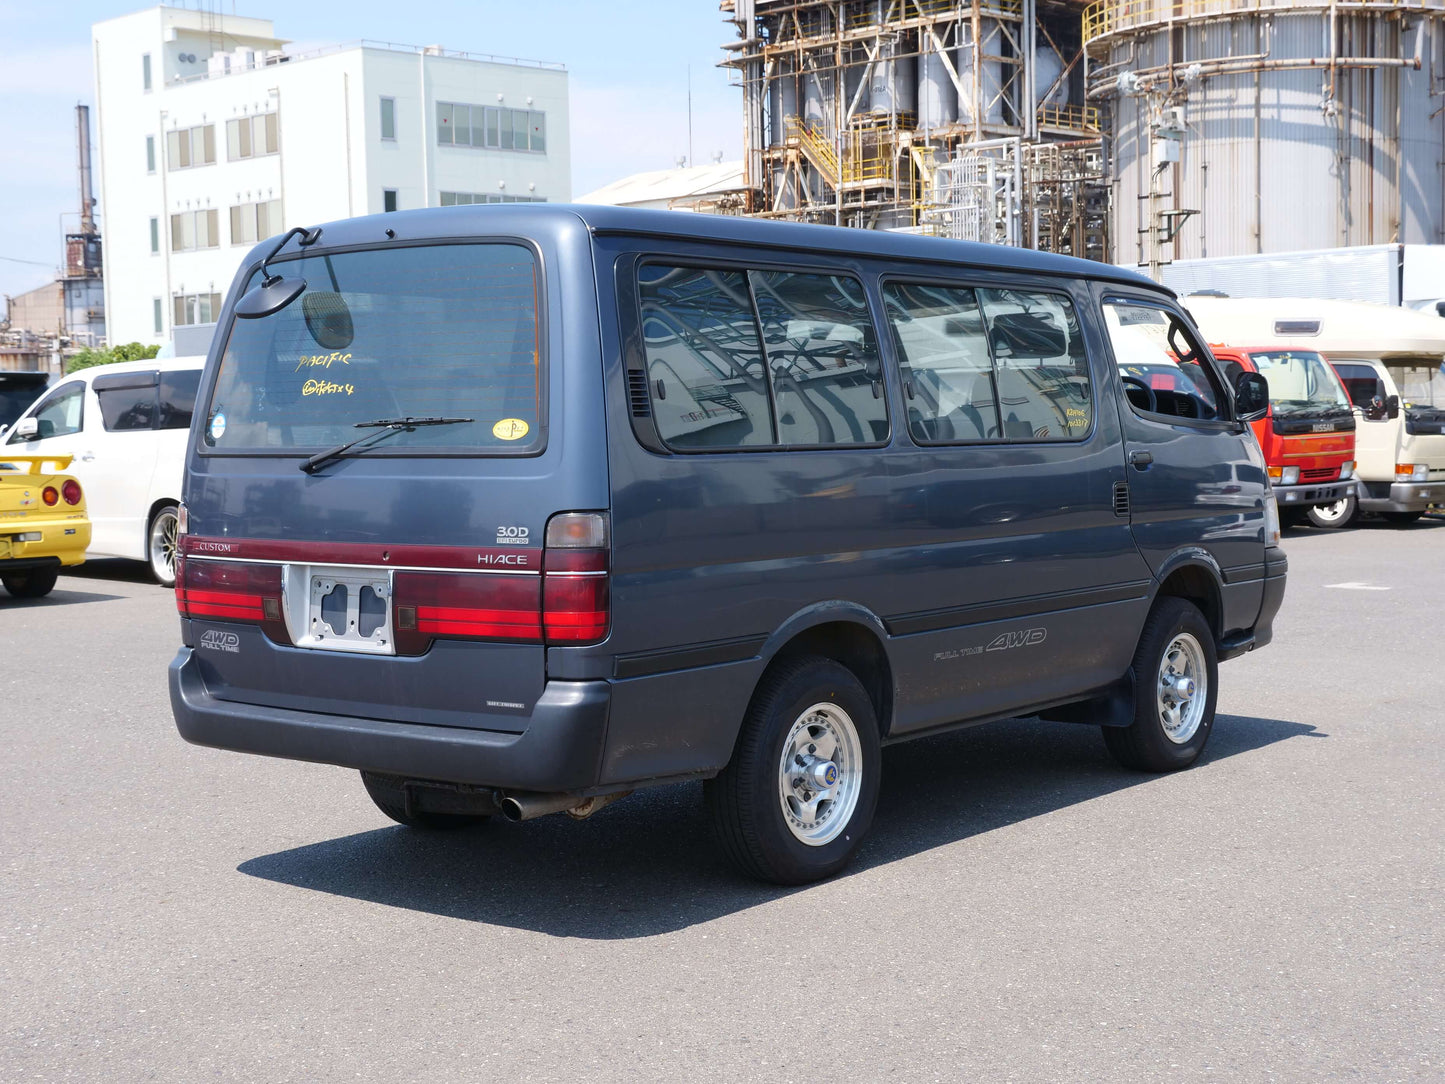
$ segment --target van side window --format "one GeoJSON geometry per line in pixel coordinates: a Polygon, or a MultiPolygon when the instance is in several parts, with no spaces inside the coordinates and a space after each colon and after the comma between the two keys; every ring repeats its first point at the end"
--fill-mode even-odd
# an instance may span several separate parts
{"type": "Polygon", "coordinates": [[[157,428],[164,430],[189,428],[191,421],[201,373],[200,369],[168,372],[162,372],[159,387],[159,412],[157,428]]]}
{"type": "MultiPolygon", "coordinates": [[[[38,438],[43,439],[74,434],[82,430],[85,385],[79,381],[65,385],[53,392],[36,410],[33,415],[37,422],[38,438]]],[[[13,444],[22,442],[18,434],[12,434],[7,443],[13,444]]]]}
{"type": "Polygon", "coordinates": [[[775,444],[763,353],[744,272],[701,269],[649,264],[639,268],[638,275],[648,379],[657,429],[662,441],[677,448],[714,450],[775,444]]]}
{"type": "Polygon", "coordinates": [[[991,361],[982,313],[974,290],[936,285],[886,283],[883,295],[900,362],[911,435],[921,443],[996,439],[1000,429],[991,361]]]}
{"type": "Polygon", "coordinates": [[[1168,419],[1215,420],[1225,418],[1223,388],[1207,353],[1176,314],[1160,306],[1116,299],[1104,301],[1105,323],[1128,401],[1135,411],[1168,419]]]}
{"type": "Polygon", "coordinates": [[[1369,408],[1375,399],[1384,400],[1386,396],[1384,383],[1373,368],[1366,365],[1341,363],[1334,366],[1354,406],[1362,408],[1369,408]]]}
{"type": "Polygon", "coordinates": [[[1092,396],[1087,357],[1074,306],[1065,295],[1040,291],[982,289],[978,291],[996,371],[997,394],[1003,440],[1052,440],[1078,438],[1088,434],[1092,424],[1092,396]]]}
{"type": "Polygon", "coordinates": [[[103,425],[107,432],[148,431],[153,428],[156,412],[156,387],[152,373],[152,381],[142,386],[124,383],[117,387],[106,387],[96,383],[95,388],[101,409],[103,425]]]}
{"type": "Polygon", "coordinates": [[[888,426],[876,336],[861,283],[848,276],[756,271],[749,273],[762,328],[777,421],[779,443],[790,446],[864,444],[887,440],[888,426]]]}

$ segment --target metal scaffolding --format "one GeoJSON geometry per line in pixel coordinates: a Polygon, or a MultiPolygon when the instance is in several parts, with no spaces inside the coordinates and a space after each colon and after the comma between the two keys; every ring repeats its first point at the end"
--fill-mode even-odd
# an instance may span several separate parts
{"type": "Polygon", "coordinates": [[[1080,4],[1056,0],[720,0],[739,37],[724,47],[744,93],[746,212],[758,216],[874,228],[888,228],[1007,243],[1106,260],[1109,205],[1097,109],[1085,103],[1080,4]]]}

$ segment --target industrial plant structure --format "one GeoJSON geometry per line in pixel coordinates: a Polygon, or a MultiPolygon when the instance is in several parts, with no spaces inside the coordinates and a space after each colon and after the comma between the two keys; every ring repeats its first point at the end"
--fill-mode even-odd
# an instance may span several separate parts
{"type": "Polygon", "coordinates": [[[745,198],[749,214],[1007,243],[1145,267],[1157,278],[1172,259],[1366,244],[1445,242],[1445,0],[926,0],[720,0],[738,33],[724,48],[743,90],[745,198]]]}
{"type": "Polygon", "coordinates": [[[1445,235],[1445,0],[1099,0],[1086,7],[1082,21],[1089,101],[1103,108],[1114,188],[1115,260],[1158,269],[1172,260],[1390,243],[1440,243],[1445,235]]]}
{"type": "Polygon", "coordinates": [[[726,63],[740,72],[745,114],[745,164],[752,214],[874,228],[910,228],[951,237],[1013,244],[1106,259],[1108,195],[1097,108],[1086,104],[1079,5],[1051,0],[724,0],[720,7],[739,29],[726,63]]]}

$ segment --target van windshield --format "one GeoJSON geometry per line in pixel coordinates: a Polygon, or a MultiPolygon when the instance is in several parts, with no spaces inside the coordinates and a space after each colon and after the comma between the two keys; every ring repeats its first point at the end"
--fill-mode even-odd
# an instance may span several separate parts
{"type": "Polygon", "coordinates": [[[1252,352],[1250,356],[1258,371],[1268,381],[1270,401],[1276,415],[1310,412],[1333,408],[1348,412],[1350,401],[1343,386],[1320,354],[1312,351],[1271,351],[1267,352],[1252,352]]]}
{"type": "Polygon", "coordinates": [[[1439,366],[1416,365],[1402,366],[1386,361],[1388,368],[1399,389],[1401,405],[1409,416],[1427,417],[1432,420],[1439,416],[1445,416],[1445,375],[1439,366]]]}
{"type": "Polygon", "coordinates": [[[272,263],[276,273],[306,279],[307,289],[291,305],[267,317],[233,321],[205,417],[201,438],[212,453],[297,453],[340,444],[369,432],[357,425],[382,419],[461,417],[467,422],[402,429],[358,452],[365,455],[460,453],[496,455],[537,452],[544,443],[545,418],[541,407],[542,376],[536,264],[532,251],[515,243],[481,243],[406,247],[336,253],[272,263]]]}

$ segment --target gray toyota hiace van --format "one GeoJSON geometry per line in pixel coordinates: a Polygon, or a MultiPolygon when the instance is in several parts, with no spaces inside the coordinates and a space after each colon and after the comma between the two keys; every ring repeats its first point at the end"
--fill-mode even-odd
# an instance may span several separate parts
{"type": "Polygon", "coordinates": [[[565,811],[581,817],[641,786],[700,778],[719,847],[745,873],[786,884],[817,880],[844,867],[868,829],[879,792],[881,745],[1020,714],[1099,725],[1109,749],[1128,768],[1162,772],[1193,764],[1212,730],[1220,662],[1268,642],[1287,574],[1265,463],[1245,423],[1268,404],[1262,377],[1247,373],[1231,388],[1170,291],[1122,269],[1035,252],[867,231],[611,208],[517,205],[401,212],[298,230],[254,249],[232,284],[200,389],[190,442],[176,595],[184,644],[169,671],[178,730],[196,744],[357,768],[380,810],[403,825],[434,828],[565,811]]]}

